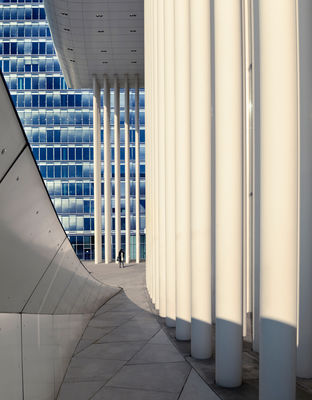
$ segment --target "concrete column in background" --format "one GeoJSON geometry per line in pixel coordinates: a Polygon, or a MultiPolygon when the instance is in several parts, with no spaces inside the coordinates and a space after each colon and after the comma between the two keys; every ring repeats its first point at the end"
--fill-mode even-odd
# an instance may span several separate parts
{"type": "Polygon", "coordinates": [[[115,156],[114,161],[115,159],[115,260],[117,257],[118,253],[121,248],[121,223],[120,200],[120,90],[119,85],[118,78],[119,77],[115,76],[114,81],[114,141],[115,147],[114,152],[115,156]]]}
{"type": "Polygon", "coordinates": [[[104,185],[105,207],[105,263],[107,264],[112,261],[111,242],[111,155],[110,132],[110,89],[107,77],[104,75],[104,185]]]}
{"type": "Polygon", "coordinates": [[[191,336],[191,155],[190,146],[191,144],[190,123],[190,19],[189,8],[190,4],[189,0],[175,0],[175,111],[176,133],[176,193],[175,197],[176,221],[176,263],[177,267],[176,274],[176,338],[179,340],[189,340],[191,336]]]}
{"type": "Polygon", "coordinates": [[[295,0],[274,0],[274,8],[271,0],[259,0],[260,51],[260,94],[261,162],[260,239],[260,343],[259,396],[260,400],[271,400],[275,399],[292,400],[296,399],[296,372],[297,276],[298,207],[298,125],[297,58],[297,24],[295,0]]]}
{"type": "Polygon", "coordinates": [[[205,359],[211,357],[212,351],[211,278],[211,144],[211,58],[210,53],[211,49],[210,42],[210,2],[206,0],[193,0],[190,5],[191,27],[191,233],[192,275],[192,293],[191,354],[193,358],[205,359]]]}
{"type": "Polygon", "coordinates": [[[242,75],[242,15],[241,2],[236,0],[219,0],[214,4],[215,28],[215,88],[216,120],[215,124],[216,134],[216,380],[217,384],[226,387],[235,387],[240,385],[242,381],[242,302],[243,298],[242,283],[242,236],[243,232],[242,207],[242,181],[243,161],[242,146],[243,142],[242,75]]]}
{"type": "Polygon", "coordinates": [[[126,263],[130,263],[130,157],[129,134],[130,136],[129,127],[129,86],[128,75],[125,75],[124,89],[125,99],[124,130],[125,128],[125,215],[126,232],[125,239],[125,249],[126,263]]]}
{"type": "Polygon", "coordinates": [[[101,204],[101,135],[101,130],[100,126],[101,122],[100,117],[100,88],[95,75],[93,77],[93,136],[94,158],[94,234],[95,256],[95,263],[97,264],[102,262],[102,227],[101,204]]]}
{"type": "Polygon", "coordinates": [[[165,146],[166,168],[166,219],[165,223],[166,233],[166,301],[166,323],[168,327],[174,327],[176,318],[176,268],[175,245],[175,157],[175,106],[174,83],[174,0],[165,0],[164,4],[165,8],[164,10],[165,24],[164,28],[165,36],[165,104],[165,146]]]}
{"type": "Polygon", "coordinates": [[[300,191],[300,225],[300,233],[298,289],[297,360],[297,376],[304,378],[312,378],[312,315],[311,311],[312,299],[312,248],[311,244],[312,230],[312,182],[311,178],[312,174],[312,159],[311,155],[312,143],[312,122],[311,118],[312,96],[312,81],[311,77],[312,63],[312,51],[311,47],[312,27],[312,2],[308,0],[301,0],[298,4],[299,41],[300,95],[300,191]]]}
{"type": "Polygon", "coordinates": [[[139,99],[139,78],[140,77],[136,76],[135,85],[135,191],[136,195],[135,199],[136,211],[136,263],[140,263],[140,127],[139,112],[140,108],[139,99]]]}

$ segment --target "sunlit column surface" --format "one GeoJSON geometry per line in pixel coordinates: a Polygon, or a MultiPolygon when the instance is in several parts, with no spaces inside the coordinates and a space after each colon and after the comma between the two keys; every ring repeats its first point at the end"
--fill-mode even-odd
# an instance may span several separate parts
{"type": "Polygon", "coordinates": [[[176,312],[176,288],[175,235],[175,143],[175,108],[174,85],[174,0],[165,0],[164,5],[165,27],[164,25],[165,39],[165,108],[165,146],[166,168],[166,261],[166,322],[167,326],[171,327],[175,326],[176,312]]]}
{"type": "Polygon", "coordinates": [[[159,229],[159,266],[160,286],[159,315],[166,318],[166,236],[165,224],[166,220],[165,183],[166,179],[165,152],[165,93],[164,70],[165,66],[164,51],[165,38],[164,33],[164,0],[158,0],[158,42],[158,95],[158,129],[157,133],[158,141],[158,179],[158,205],[159,209],[158,213],[159,229]]]}
{"type": "Polygon", "coordinates": [[[140,108],[139,99],[139,79],[136,75],[135,88],[135,183],[136,187],[135,190],[136,195],[135,199],[136,209],[136,263],[140,263],[140,127],[139,112],[140,108]]]}
{"type": "Polygon", "coordinates": [[[295,390],[296,380],[296,299],[297,262],[298,184],[297,147],[298,138],[297,95],[297,53],[296,0],[274,0],[274,8],[271,0],[260,0],[259,5],[260,51],[260,100],[261,156],[260,249],[260,371],[259,394],[261,400],[292,400],[296,398],[295,390]]]}
{"type": "Polygon", "coordinates": [[[105,263],[110,263],[112,259],[111,246],[111,155],[110,132],[110,89],[107,77],[104,75],[104,184],[105,206],[105,263]]]}
{"type": "Polygon", "coordinates": [[[191,171],[190,158],[191,154],[190,147],[191,142],[190,127],[190,27],[189,0],[175,0],[175,111],[176,133],[176,196],[175,200],[176,216],[176,263],[177,267],[176,284],[176,338],[179,340],[189,340],[191,333],[191,220],[191,182],[190,175],[191,171]]]}
{"type": "Polygon", "coordinates": [[[121,233],[120,196],[120,97],[120,91],[118,79],[116,76],[114,79],[114,142],[115,146],[114,150],[115,172],[115,260],[118,254],[118,253],[121,248],[121,233]]]}
{"type": "Polygon", "coordinates": [[[206,0],[192,0],[190,9],[191,21],[191,217],[192,293],[191,353],[193,357],[202,359],[209,358],[212,352],[211,343],[211,233],[211,115],[211,95],[210,42],[210,2],[206,0]]]}
{"type": "Polygon", "coordinates": [[[95,263],[97,264],[102,262],[102,238],[101,203],[101,156],[100,113],[100,88],[95,76],[93,76],[93,135],[94,157],[94,234],[95,256],[95,263]]]}
{"type": "Polygon", "coordinates": [[[124,90],[125,98],[125,112],[124,116],[125,142],[125,215],[126,230],[125,245],[126,263],[130,263],[130,156],[129,151],[130,153],[129,142],[129,86],[128,75],[126,75],[124,84],[125,88],[124,90]]]}
{"type": "Polygon", "coordinates": [[[229,387],[240,386],[242,379],[242,215],[242,127],[242,56],[241,45],[242,41],[241,32],[241,2],[236,0],[219,0],[214,4],[215,28],[215,91],[216,113],[216,383],[222,386],[229,387]]]}
{"type": "Polygon", "coordinates": [[[298,3],[299,7],[298,19],[299,25],[299,37],[300,95],[300,186],[300,247],[298,293],[298,306],[297,369],[297,376],[305,378],[312,378],[312,314],[311,310],[312,302],[312,248],[311,244],[312,230],[312,210],[311,206],[312,202],[312,159],[311,155],[312,143],[312,122],[311,118],[312,98],[312,81],[311,77],[312,65],[312,51],[311,47],[312,27],[312,2],[308,0],[302,0],[298,3]]]}

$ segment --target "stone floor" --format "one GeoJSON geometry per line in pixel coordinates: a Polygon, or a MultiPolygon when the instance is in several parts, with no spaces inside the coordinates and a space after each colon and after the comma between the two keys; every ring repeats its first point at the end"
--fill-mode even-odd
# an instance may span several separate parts
{"type": "MultiPolygon", "coordinates": [[[[77,347],[68,369],[59,393],[58,400],[206,400],[258,400],[258,356],[252,352],[248,340],[244,342],[243,361],[243,384],[240,388],[228,390],[217,386],[214,381],[215,372],[214,359],[201,361],[190,358],[190,342],[176,342],[174,329],[166,327],[163,319],[158,317],[149,299],[145,285],[145,264],[129,265],[120,270],[116,264],[106,265],[102,264],[96,265],[90,262],[85,265],[95,278],[108,284],[121,287],[120,292],[99,309],[89,323],[77,347]]],[[[297,380],[297,400],[312,399],[312,380],[297,380]]]]}
{"type": "Polygon", "coordinates": [[[96,278],[108,284],[123,287],[121,291],[97,311],[85,331],[71,361],[57,400],[174,400],[178,399],[185,400],[202,399],[215,400],[219,399],[185,359],[165,333],[151,307],[145,286],[145,268],[144,264],[126,266],[123,270],[114,264],[107,265],[101,264],[96,266],[90,262],[85,265],[96,278]]]}

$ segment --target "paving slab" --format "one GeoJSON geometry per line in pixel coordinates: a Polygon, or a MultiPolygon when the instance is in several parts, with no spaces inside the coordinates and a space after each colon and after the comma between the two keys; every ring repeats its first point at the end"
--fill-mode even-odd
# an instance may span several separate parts
{"type": "Polygon", "coordinates": [[[216,393],[211,389],[209,387],[193,369],[192,369],[188,378],[181,394],[179,400],[220,400],[220,397],[216,395],[216,393]]]}
{"type": "Polygon", "coordinates": [[[163,363],[167,363],[184,362],[184,359],[172,344],[152,344],[148,343],[132,358],[129,364],[140,364],[163,363]]]}
{"type": "Polygon", "coordinates": [[[84,332],[82,338],[82,340],[90,340],[94,342],[105,335],[113,329],[112,327],[104,327],[100,328],[88,326],[84,332]]]}
{"type": "Polygon", "coordinates": [[[108,382],[106,386],[122,387],[124,388],[141,389],[155,391],[160,391],[172,393],[180,392],[190,371],[189,363],[183,362],[176,363],[149,364],[139,365],[126,365],[108,382]]]}
{"type": "Polygon", "coordinates": [[[139,323],[136,321],[130,321],[114,329],[109,333],[99,340],[98,343],[111,342],[134,341],[147,341],[153,337],[160,329],[160,327],[155,319],[154,321],[146,321],[139,323]]]}
{"type": "Polygon", "coordinates": [[[143,348],[145,342],[114,342],[112,343],[105,343],[101,344],[99,343],[93,344],[88,347],[77,355],[77,357],[84,358],[98,358],[110,360],[117,360],[126,361],[130,360],[133,356],[143,348]]]}
{"type": "Polygon", "coordinates": [[[113,388],[107,387],[103,387],[91,400],[178,400],[178,394],[157,392],[151,391],[146,391],[129,389],[113,388]]]}
{"type": "Polygon", "coordinates": [[[62,386],[58,396],[56,400],[84,400],[89,399],[103,386],[103,382],[81,382],[69,383],[65,382],[62,386]]]}

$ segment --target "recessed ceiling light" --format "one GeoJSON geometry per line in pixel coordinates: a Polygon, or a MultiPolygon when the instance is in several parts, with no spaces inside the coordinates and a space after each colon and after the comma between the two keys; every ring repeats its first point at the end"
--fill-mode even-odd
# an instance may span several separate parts
{"type": "Polygon", "coordinates": [[[67,48],[67,50],[72,51],[73,51],[73,48],[67,48]]]}
{"type": "Polygon", "coordinates": [[[136,52],[136,49],[132,49],[131,52],[134,53],[136,52]]]}
{"type": "Polygon", "coordinates": [[[101,53],[107,53],[107,50],[101,50],[101,53]]]}
{"type": "Polygon", "coordinates": [[[98,33],[104,33],[104,30],[98,30],[98,33]]]}
{"type": "Polygon", "coordinates": [[[70,62],[76,63],[75,62],[75,60],[71,59],[70,58],[70,62]]]}
{"type": "Polygon", "coordinates": [[[108,64],[108,61],[102,61],[103,64],[108,64]]]}
{"type": "Polygon", "coordinates": [[[64,28],[64,31],[70,31],[70,29],[68,28],[64,28]]]}
{"type": "Polygon", "coordinates": [[[99,18],[103,17],[103,14],[96,14],[96,17],[99,18]]]}
{"type": "Polygon", "coordinates": [[[134,61],[131,61],[132,64],[136,64],[138,62],[134,61]]]}
{"type": "Polygon", "coordinates": [[[130,32],[133,33],[137,31],[135,29],[131,29],[130,32]]]}
{"type": "Polygon", "coordinates": [[[136,17],[136,14],[134,13],[130,13],[129,16],[132,17],[136,17]]]}
{"type": "Polygon", "coordinates": [[[68,16],[68,13],[64,12],[61,12],[61,15],[66,16],[68,16]]]}

